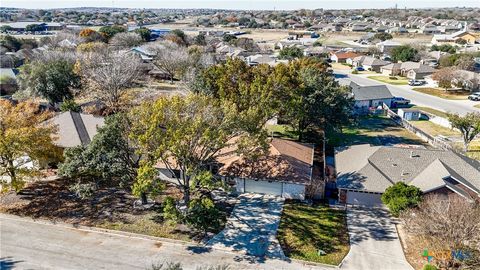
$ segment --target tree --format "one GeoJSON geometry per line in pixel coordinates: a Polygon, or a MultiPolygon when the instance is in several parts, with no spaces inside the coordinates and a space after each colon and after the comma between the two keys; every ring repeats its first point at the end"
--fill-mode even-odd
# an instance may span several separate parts
{"type": "Polygon", "coordinates": [[[298,132],[300,141],[302,140],[306,131],[310,128],[317,127],[323,130],[335,131],[340,129],[341,126],[349,122],[353,106],[353,101],[350,95],[350,90],[346,87],[341,87],[335,79],[333,75],[328,69],[328,65],[320,61],[307,58],[291,62],[288,66],[278,65],[276,69],[277,74],[282,74],[283,94],[281,98],[282,105],[280,111],[280,115],[298,132]]]}
{"type": "Polygon", "coordinates": [[[86,43],[83,43],[78,45],[77,48],[77,52],[82,53],[99,53],[103,52],[107,50],[108,46],[106,43],[102,42],[90,42],[86,43]]]}
{"type": "Polygon", "coordinates": [[[45,25],[41,24],[30,24],[25,27],[25,31],[30,32],[41,32],[46,30],[46,29],[45,25]]]}
{"type": "Polygon", "coordinates": [[[396,62],[401,61],[401,62],[412,61],[416,60],[418,52],[417,50],[409,45],[404,45],[396,47],[392,50],[392,60],[396,62]]]}
{"type": "Polygon", "coordinates": [[[116,25],[112,25],[114,26],[105,26],[101,27],[98,31],[107,41],[111,39],[114,36],[119,33],[124,32],[127,30],[122,26],[116,25]]]}
{"type": "Polygon", "coordinates": [[[56,128],[42,122],[49,118],[51,114],[40,111],[38,105],[30,102],[21,102],[16,105],[6,100],[0,100],[0,176],[6,176],[9,181],[1,183],[18,192],[24,185],[26,180],[34,176],[38,173],[38,161],[56,161],[60,155],[58,148],[54,146],[52,136],[56,135],[56,128]],[[27,165],[31,160],[35,164],[32,166],[27,165]]]}
{"type": "Polygon", "coordinates": [[[67,99],[69,100],[64,100],[60,106],[60,110],[63,112],[70,111],[75,112],[79,112],[81,111],[81,107],[73,100],[75,99],[67,99]]]}
{"type": "Polygon", "coordinates": [[[139,34],[143,41],[147,42],[150,41],[151,37],[151,30],[147,28],[143,27],[141,27],[133,31],[138,34],[139,34]]]}
{"type": "Polygon", "coordinates": [[[3,33],[7,33],[8,31],[12,31],[13,29],[11,26],[7,25],[4,25],[0,26],[0,32],[3,33]]]}
{"type": "Polygon", "coordinates": [[[230,140],[235,137],[246,146],[241,149],[246,151],[247,142],[257,141],[252,139],[256,139],[255,134],[247,134],[244,130],[242,125],[247,125],[237,120],[235,109],[228,102],[223,103],[211,97],[197,94],[190,94],[185,97],[178,96],[162,97],[152,103],[146,103],[131,111],[132,123],[131,138],[139,145],[139,152],[146,156],[143,169],[148,173],[140,174],[134,186],[138,184],[143,187],[141,192],[147,192],[151,184],[156,182],[151,175],[152,165],[160,161],[176,180],[176,185],[182,190],[184,203],[188,206],[192,196],[202,190],[208,190],[217,184],[218,180],[205,172],[206,168],[214,162],[216,156],[220,155],[220,150],[227,146],[230,140]]]}
{"type": "Polygon", "coordinates": [[[79,34],[80,37],[84,39],[85,39],[86,42],[96,42],[103,41],[104,39],[104,37],[98,32],[94,30],[89,28],[84,28],[86,29],[81,30],[79,34]]]}
{"type": "Polygon", "coordinates": [[[80,87],[80,76],[75,73],[73,63],[67,59],[63,60],[53,58],[55,59],[38,59],[30,63],[23,66],[19,75],[18,78],[21,89],[30,95],[37,96],[41,96],[47,99],[51,105],[73,97],[72,90],[80,87]]]}
{"type": "Polygon", "coordinates": [[[93,182],[97,186],[102,183],[112,186],[116,186],[129,187],[135,180],[140,163],[141,156],[135,153],[135,147],[129,139],[129,135],[131,123],[125,114],[120,114],[111,115],[105,119],[105,126],[99,128],[97,133],[90,144],[66,149],[64,153],[64,161],[59,167],[59,174],[63,176],[75,179],[81,181],[93,182]]]}
{"type": "Polygon", "coordinates": [[[465,260],[457,260],[452,256],[448,256],[435,258],[441,269],[477,269],[480,264],[480,253],[479,249],[480,241],[480,204],[477,202],[472,202],[456,194],[445,197],[441,195],[429,195],[415,208],[410,209],[401,214],[401,219],[405,229],[411,234],[421,238],[427,240],[429,250],[439,252],[447,250],[450,251],[461,251],[465,254],[471,253],[465,260]]]}
{"type": "Polygon", "coordinates": [[[468,153],[468,147],[470,143],[476,136],[476,135],[480,134],[480,113],[469,113],[463,116],[456,114],[449,113],[447,116],[450,123],[453,128],[460,130],[464,144],[464,151],[468,153]]]}
{"type": "Polygon", "coordinates": [[[393,39],[393,36],[391,34],[387,33],[376,33],[373,37],[374,39],[378,39],[382,41],[387,41],[385,40],[393,39]]]}
{"type": "Polygon", "coordinates": [[[106,50],[106,51],[89,55],[82,63],[81,72],[84,79],[89,87],[92,91],[92,95],[97,99],[105,103],[108,108],[112,111],[119,111],[122,107],[127,89],[132,85],[133,81],[139,77],[140,73],[140,62],[136,57],[119,52],[106,50]]]}
{"type": "Polygon", "coordinates": [[[455,76],[455,68],[443,68],[436,71],[432,74],[432,79],[438,81],[438,86],[445,89],[445,91],[452,87],[452,81],[455,76]]]}
{"type": "Polygon", "coordinates": [[[421,202],[422,198],[422,191],[418,188],[414,186],[406,184],[402,182],[398,182],[393,185],[387,188],[382,195],[381,199],[384,204],[388,207],[393,216],[398,216],[402,212],[410,208],[415,207],[421,202]]]}
{"type": "Polygon", "coordinates": [[[18,39],[10,35],[6,35],[1,37],[0,38],[0,45],[8,49],[9,51],[14,52],[18,51],[21,48],[22,42],[18,39]]]}
{"type": "Polygon", "coordinates": [[[446,52],[452,54],[456,53],[456,47],[449,44],[443,44],[439,46],[435,44],[431,46],[430,51],[437,51],[446,52]]]}
{"type": "Polygon", "coordinates": [[[174,79],[177,74],[182,74],[188,66],[190,62],[189,54],[186,48],[177,44],[173,42],[166,41],[149,47],[149,50],[153,51],[155,54],[153,61],[154,65],[160,70],[168,75],[172,84],[174,79]]]}
{"type": "Polygon", "coordinates": [[[287,47],[279,51],[279,59],[285,59],[290,60],[303,57],[303,51],[302,49],[298,47],[293,46],[291,47],[287,47]]]}
{"type": "Polygon", "coordinates": [[[222,38],[223,41],[229,43],[232,41],[237,39],[237,37],[233,35],[229,34],[224,34],[222,38]]]}
{"type": "Polygon", "coordinates": [[[186,35],[182,30],[176,29],[174,30],[172,30],[169,34],[165,36],[165,40],[170,41],[177,44],[181,46],[188,46],[189,43],[186,35]]]}
{"type": "Polygon", "coordinates": [[[143,41],[140,35],[136,33],[128,32],[121,32],[123,33],[118,33],[114,36],[111,38],[109,42],[111,46],[113,46],[118,49],[126,49],[140,45],[143,41]]]}
{"type": "Polygon", "coordinates": [[[204,46],[208,43],[206,43],[206,39],[205,34],[201,33],[199,34],[195,37],[194,42],[195,44],[200,46],[204,46]]]}

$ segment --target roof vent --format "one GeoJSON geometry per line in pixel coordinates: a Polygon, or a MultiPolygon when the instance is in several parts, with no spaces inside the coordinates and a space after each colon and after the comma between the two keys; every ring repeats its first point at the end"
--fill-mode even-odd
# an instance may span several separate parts
{"type": "Polygon", "coordinates": [[[402,171],[401,176],[405,176],[410,174],[409,173],[404,171],[402,171]]]}

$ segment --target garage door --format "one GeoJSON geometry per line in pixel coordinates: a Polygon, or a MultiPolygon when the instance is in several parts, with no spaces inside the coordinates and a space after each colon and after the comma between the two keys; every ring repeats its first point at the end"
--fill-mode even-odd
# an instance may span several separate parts
{"type": "Polygon", "coordinates": [[[281,196],[282,194],[282,183],[274,182],[263,181],[245,180],[245,192],[260,193],[265,194],[269,194],[281,196]]]}
{"type": "Polygon", "coordinates": [[[383,204],[381,200],[381,194],[369,193],[352,191],[348,191],[347,194],[347,204],[358,205],[368,206],[373,207],[381,207],[384,205],[383,204]]]}

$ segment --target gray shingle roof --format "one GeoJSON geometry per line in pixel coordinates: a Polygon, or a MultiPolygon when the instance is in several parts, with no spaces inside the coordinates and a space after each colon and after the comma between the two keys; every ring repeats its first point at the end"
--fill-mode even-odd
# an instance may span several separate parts
{"type": "Polygon", "coordinates": [[[446,185],[444,178],[451,177],[478,193],[480,193],[480,162],[468,158],[450,151],[433,150],[423,149],[412,149],[393,147],[372,147],[363,145],[349,148],[345,150],[338,150],[335,156],[336,160],[336,166],[338,175],[337,184],[340,188],[352,188],[378,192],[383,192],[389,181],[392,184],[400,181],[418,186],[424,191],[428,191],[446,185]],[[350,164],[361,164],[356,167],[350,164]]]}
{"type": "Polygon", "coordinates": [[[367,100],[390,99],[394,97],[389,90],[385,85],[364,86],[360,86],[357,84],[352,82],[350,85],[355,100],[359,101],[366,100],[367,100]]]}

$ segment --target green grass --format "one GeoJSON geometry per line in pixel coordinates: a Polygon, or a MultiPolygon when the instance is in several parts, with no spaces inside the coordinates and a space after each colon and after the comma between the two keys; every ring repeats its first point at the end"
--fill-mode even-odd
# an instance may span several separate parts
{"type": "Polygon", "coordinates": [[[285,139],[298,140],[298,136],[297,132],[293,131],[288,125],[266,125],[266,128],[269,133],[269,134],[273,134],[274,137],[284,138],[285,139]]]}
{"type": "Polygon", "coordinates": [[[411,108],[416,109],[432,114],[440,117],[447,118],[447,113],[428,107],[414,106],[411,108]]]}
{"type": "Polygon", "coordinates": [[[423,87],[415,87],[417,88],[412,88],[412,90],[426,94],[431,95],[445,99],[452,100],[466,100],[468,96],[468,92],[462,91],[446,91],[442,89],[437,88],[423,87]]]}
{"type": "Polygon", "coordinates": [[[408,85],[408,79],[401,77],[395,77],[398,79],[390,79],[390,76],[368,76],[367,78],[386,83],[394,85],[408,85]]]}
{"type": "Polygon", "coordinates": [[[290,202],[286,202],[284,208],[278,232],[277,237],[286,255],[291,258],[334,265],[338,265],[349,251],[349,243],[346,222],[345,211],[333,209],[323,205],[310,206],[300,203],[290,202]],[[323,255],[319,255],[319,249],[326,253],[323,255]]]}
{"type": "Polygon", "coordinates": [[[381,116],[377,116],[373,117],[363,117],[359,118],[356,124],[346,127],[342,131],[342,133],[329,138],[329,145],[334,146],[340,146],[360,144],[382,145],[387,144],[424,144],[419,138],[409,131],[393,122],[390,118],[381,116]]]}

